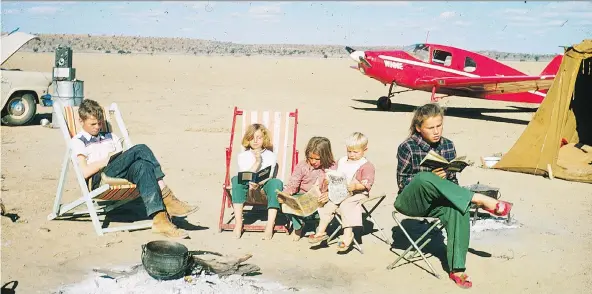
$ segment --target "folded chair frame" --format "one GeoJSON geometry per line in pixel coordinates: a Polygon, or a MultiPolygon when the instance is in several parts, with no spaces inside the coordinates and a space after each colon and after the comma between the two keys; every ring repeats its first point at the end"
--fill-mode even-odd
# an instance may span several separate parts
{"type": "MultiPolygon", "coordinates": [[[[70,106],[65,106],[58,101],[54,101],[54,107],[59,126],[67,145],[67,149],[63,158],[61,171],[52,212],[48,215],[47,219],[52,220],[63,217],[74,217],[78,216],[89,215],[96,233],[100,236],[110,232],[136,230],[149,228],[153,225],[151,221],[138,222],[131,225],[125,225],[109,228],[103,228],[99,216],[109,212],[139,197],[139,194],[135,184],[130,183],[117,185],[103,184],[93,190],[90,189],[79,165],[77,157],[72,151],[71,138],[76,135],[75,117],[73,108],[70,106]],[[75,173],[78,185],[82,192],[82,196],[74,201],[66,204],[62,204],[62,199],[64,187],[70,162],[75,173]],[[71,211],[84,204],[86,204],[86,210],[78,211],[71,211]],[[102,200],[100,204],[98,200],[102,200]]],[[[108,120],[110,115],[114,115],[119,129],[123,138],[123,146],[125,151],[133,146],[121,114],[117,105],[113,102],[108,109],[105,109],[105,122],[103,127],[109,129],[111,124],[108,120]]]]}
{"type": "MultiPolygon", "coordinates": [[[[379,237],[373,234],[378,239],[390,246],[393,242],[387,236],[376,220],[373,218],[372,214],[375,210],[386,197],[386,194],[370,197],[367,199],[363,200],[360,204],[363,210],[365,215],[364,219],[370,219],[373,224],[376,225],[377,229],[381,234],[384,239],[380,239],[379,237]],[[378,200],[369,211],[364,204],[377,200],[378,200]]],[[[336,212],[335,217],[339,224],[338,226],[329,237],[326,242],[329,243],[332,239],[336,237],[337,233],[342,229],[342,221],[336,212]]],[[[356,247],[360,253],[364,253],[361,245],[357,241],[355,237],[353,240],[355,243],[356,247]]]]}
{"type": "Polygon", "coordinates": [[[436,232],[440,232],[444,227],[439,219],[424,218],[424,221],[428,222],[429,228],[419,237],[415,240],[413,240],[407,231],[402,225],[400,221],[397,217],[397,213],[396,209],[392,214],[392,216],[395,221],[410,243],[411,245],[393,262],[386,268],[390,270],[394,268],[401,259],[406,259],[408,262],[413,263],[412,259],[416,257],[418,253],[428,266],[430,268],[431,272],[436,278],[440,279],[440,275],[438,275],[432,265],[427,259],[422,250],[432,239],[430,235],[436,232]],[[427,221],[429,219],[432,221],[427,221]]]}

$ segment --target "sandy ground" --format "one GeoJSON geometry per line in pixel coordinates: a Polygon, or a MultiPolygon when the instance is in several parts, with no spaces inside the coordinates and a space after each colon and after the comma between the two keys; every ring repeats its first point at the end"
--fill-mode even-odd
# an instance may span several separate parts
{"type": "MultiPolygon", "coordinates": [[[[375,111],[375,99],[389,89],[349,68],[352,63],[346,59],[310,59],[259,57],[223,57],[75,54],[74,61],[78,77],[85,81],[85,96],[103,103],[118,102],[134,143],[147,143],[161,160],[169,184],[180,198],[199,205],[202,210],[187,218],[191,239],[180,241],[192,250],[212,250],[227,254],[253,253],[252,262],[262,267],[262,278],[278,281],[285,285],[324,292],[386,293],[398,289],[419,293],[453,293],[462,291],[446,278],[443,266],[445,255],[444,245],[438,239],[426,250],[442,279],[438,280],[424,270],[425,263],[405,264],[392,270],[385,269],[398,256],[371,234],[363,237],[364,254],[354,251],[344,256],[336,254],[334,246],[312,251],[307,241],[293,242],[283,233],[276,234],[272,241],[260,241],[261,233],[247,233],[237,241],[231,232],[218,233],[217,228],[224,172],[224,149],[228,143],[233,107],[287,110],[299,109],[300,119],[297,147],[301,152],[310,136],[323,135],[332,140],[336,157],[344,155],[343,138],[353,131],[362,131],[371,139],[367,156],[377,167],[376,193],[385,192],[389,195],[373,215],[394,239],[396,248],[406,247],[408,243],[391,218],[392,206],[396,192],[396,146],[405,138],[413,108],[429,101],[429,93],[407,92],[396,96],[391,112],[375,111]]],[[[17,280],[17,293],[47,293],[60,286],[81,280],[95,267],[106,267],[140,262],[141,244],[160,238],[149,231],[121,232],[98,237],[88,220],[47,221],[53,202],[65,146],[60,130],[38,126],[39,118],[50,116],[51,109],[42,107],[33,125],[18,127],[2,127],[2,198],[9,212],[20,217],[16,222],[2,216],[2,284],[17,280]]],[[[592,218],[589,202],[592,190],[590,185],[515,173],[483,169],[474,165],[459,176],[461,184],[468,185],[478,181],[501,188],[503,198],[515,203],[515,220],[521,224],[519,229],[473,233],[467,260],[468,271],[474,282],[474,291],[481,293],[584,293],[591,284],[590,265],[591,236],[589,225],[592,218]]],[[[479,157],[509,150],[535,112],[534,106],[452,97],[440,102],[449,107],[445,125],[445,135],[456,143],[458,152],[477,162],[479,157]]],[[[19,53],[5,66],[33,70],[50,70],[54,54],[19,53]]],[[[67,200],[80,195],[72,171],[64,191],[67,200]]],[[[545,63],[512,63],[527,73],[536,74],[544,68],[545,63]]]]}

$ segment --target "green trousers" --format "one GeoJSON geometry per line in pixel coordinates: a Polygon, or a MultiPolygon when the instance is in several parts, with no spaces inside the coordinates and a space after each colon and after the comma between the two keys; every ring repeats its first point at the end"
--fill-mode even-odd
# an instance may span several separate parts
{"type": "MultiPolygon", "coordinates": [[[[314,212],[314,213],[306,217],[299,216],[291,214],[286,214],[290,219],[293,225],[293,229],[296,230],[301,230],[303,226],[306,222],[311,222],[319,219],[319,217],[318,212],[314,212]]],[[[305,194],[303,193],[298,193],[291,196],[298,197],[305,194]]]]}
{"type": "Polygon", "coordinates": [[[414,176],[412,180],[397,197],[394,204],[396,210],[408,216],[415,217],[430,217],[439,218],[446,229],[447,235],[447,259],[450,271],[461,271],[465,269],[466,255],[468,250],[470,235],[470,223],[469,206],[474,193],[450,181],[441,178],[430,172],[420,172],[414,176]]]}
{"type": "MultiPolygon", "coordinates": [[[[271,178],[261,187],[267,196],[268,204],[267,208],[275,208],[279,210],[280,206],[278,201],[276,189],[282,192],[283,188],[283,184],[281,180],[275,178],[271,178]]],[[[248,185],[239,184],[237,175],[231,179],[232,187],[232,202],[237,204],[246,202],[248,189],[248,185]]]]}

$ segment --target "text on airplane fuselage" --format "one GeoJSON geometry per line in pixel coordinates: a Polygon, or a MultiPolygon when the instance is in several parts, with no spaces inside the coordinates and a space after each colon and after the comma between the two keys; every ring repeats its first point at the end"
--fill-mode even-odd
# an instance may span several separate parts
{"type": "Polygon", "coordinates": [[[384,63],[385,67],[390,68],[402,70],[403,68],[403,63],[388,60],[384,60],[384,63]]]}

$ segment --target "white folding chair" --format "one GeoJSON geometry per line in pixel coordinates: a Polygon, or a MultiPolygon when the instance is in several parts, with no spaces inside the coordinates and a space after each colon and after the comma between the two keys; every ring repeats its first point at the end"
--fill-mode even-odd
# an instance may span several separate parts
{"type": "MultiPolygon", "coordinates": [[[[135,230],[148,228],[152,227],[152,221],[137,222],[131,225],[126,225],[109,228],[102,228],[102,222],[99,218],[99,214],[104,214],[117,208],[139,197],[139,191],[134,184],[124,179],[113,179],[116,184],[105,183],[93,190],[84,177],[76,155],[72,153],[71,138],[77,134],[78,115],[77,110],[71,106],[65,106],[58,101],[54,101],[54,107],[57,118],[57,122],[61,131],[66,144],[66,151],[64,157],[53,208],[47,219],[51,220],[62,217],[68,217],[90,215],[91,220],[97,234],[101,237],[105,233],[126,230],[135,230]],[[77,181],[83,195],[71,203],[62,204],[63,189],[70,164],[71,162],[77,181]],[[85,210],[77,211],[74,210],[83,204],[87,204],[85,210]]],[[[123,147],[125,151],[133,146],[120,112],[116,104],[112,103],[108,109],[104,109],[105,120],[102,131],[112,132],[111,116],[114,116],[117,123],[117,127],[123,140],[123,147]]]]}

